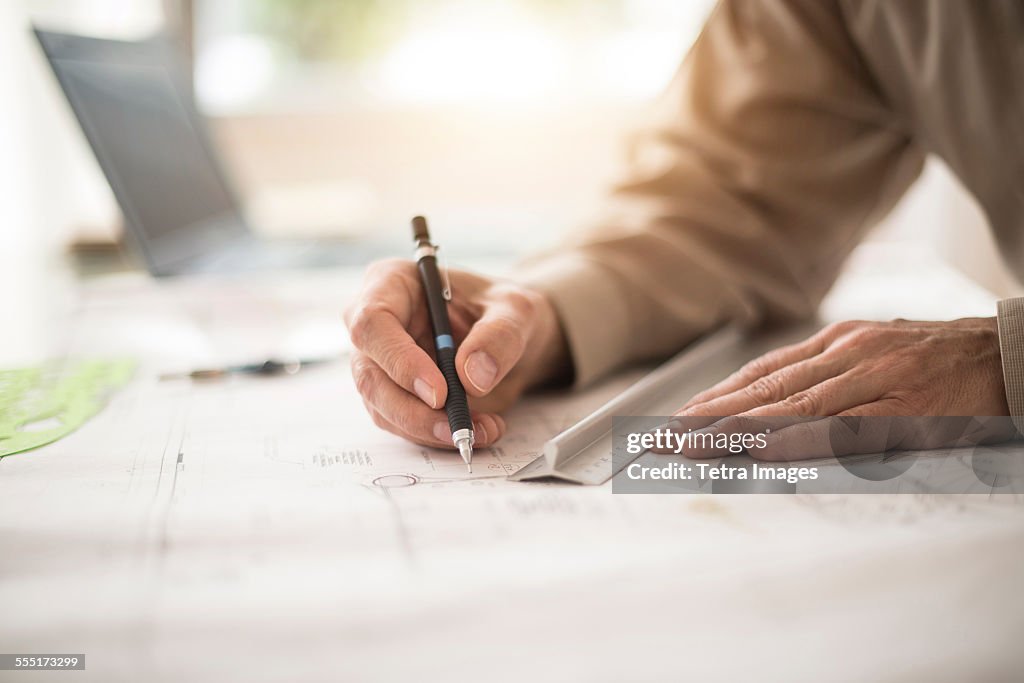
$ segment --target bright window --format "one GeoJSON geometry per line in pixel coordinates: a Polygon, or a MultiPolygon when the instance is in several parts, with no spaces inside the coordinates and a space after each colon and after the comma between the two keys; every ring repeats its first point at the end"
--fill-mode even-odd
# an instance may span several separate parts
{"type": "Polygon", "coordinates": [[[332,106],[348,102],[372,102],[387,106],[455,104],[479,107],[516,106],[555,108],[570,102],[634,101],[651,97],[664,85],[707,14],[708,0],[196,0],[197,91],[204,106],[216,112],[280,106],[332,106]]]}

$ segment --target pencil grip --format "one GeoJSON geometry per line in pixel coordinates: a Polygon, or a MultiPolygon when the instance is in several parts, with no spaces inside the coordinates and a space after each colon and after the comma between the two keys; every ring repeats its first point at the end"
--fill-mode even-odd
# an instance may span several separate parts
{"type": "Polygon", "coordinates": [[[458,376],[455,365],[455,349],[451,347],[437,348],[437,359],[438,365],[446,381],[447,387],[447,400],[445,405],[450,427],[453,433],[460,429],[472,429],[473,427],[467,400],[465,393],[458,376]]]}

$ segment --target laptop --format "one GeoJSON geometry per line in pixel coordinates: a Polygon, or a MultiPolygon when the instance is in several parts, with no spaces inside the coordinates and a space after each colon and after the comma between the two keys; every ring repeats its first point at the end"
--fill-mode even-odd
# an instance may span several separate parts
{"type": "Polygon", "coordinates": [[[374,255],[365,244],[337,241],[268,240],[260,237],[252,230],[193,98],[182,57],[168,36],[159,35],[140,41],[117,41],[49,31],[34,27],[34,32],[110,186],[124,216],[125,232],[154,276],[170,276],[194,273],[322,267],[368,262],[374,255]]]}

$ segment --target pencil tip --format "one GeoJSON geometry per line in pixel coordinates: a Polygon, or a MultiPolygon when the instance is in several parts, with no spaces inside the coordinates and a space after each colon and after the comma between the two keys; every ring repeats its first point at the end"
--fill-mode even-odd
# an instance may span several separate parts
{"type": "Polygon", "coordinates": [[[471,461],[472,463],[472,448],[468,439],[460,439],[457,445],[461,456],[465,463],[466,463],[468,472],[472,473],[471,461]]]}

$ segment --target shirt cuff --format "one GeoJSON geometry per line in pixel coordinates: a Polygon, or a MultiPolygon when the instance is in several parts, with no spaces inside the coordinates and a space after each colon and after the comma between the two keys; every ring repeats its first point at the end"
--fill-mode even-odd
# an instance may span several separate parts
{"type": "Polygon", "coordinates": [[[1024,297],[999,300],[997,319],[1000,349],[1006,396],[1010,414],[1019,431],[1024,427],[1024,297]]]}
{"type": "Polygon", "coordinates": [[[517,280],[523,284],[546,295],[556,310],[565,335],[575,368],[574,385],[582,387],[627,361],[629,357],[631,325],[628,320],[629,310],[624,291],[615,274],[584,257],[576,254],[551,255],[528,265],[517,280]]]}

